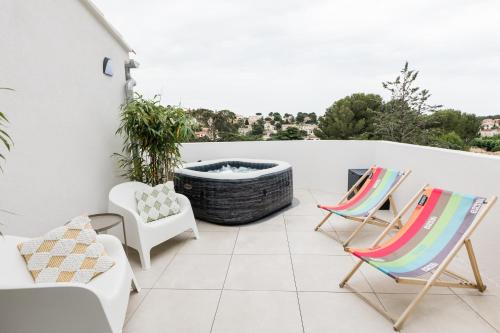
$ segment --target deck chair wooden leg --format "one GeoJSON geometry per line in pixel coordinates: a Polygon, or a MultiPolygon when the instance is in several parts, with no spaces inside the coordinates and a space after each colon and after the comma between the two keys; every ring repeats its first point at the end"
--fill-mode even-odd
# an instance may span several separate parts
{"type": "Polygon", "coordinates": [[[342,247],[347,247],[352,239],[357,235],[360,231],[368,222],[371,219],[375,212],[375,210],[367,216],[356,228],[351,235],[347,238],[342,245],[344,246],[342,247]]]}
{"type": "Polygon", "coordinates": [[[476,258],[474,252],[471,241],[470,239],[466,239],[464,242],[469,258],[473,272],[476,282],[477,287],[480,292],[484,292],[486,290],[486,286],[483,282],[480,273],[476,258]]]}
{"type": "Polygon", "coordinates": [[[315,228],[314,230],[316,231],[330,218],[333,213],[331,212],[329,212],[322,220],[315,228]]]}
{"type": "Polygon", "coordinates": [[[407,319],[408,317],[417,305],[429,290],[432,286],[432,284],[433,280],[431,278],[420,292],[408,306],[402,314],[397,320],[393,327],[395,331],[399,331],[404,323],[407,319]]]}
{"type": "Polygon", "coordinates": [[[342,288],[345,286],[345,285],[354,274],[361,266],[363,263],[362,259],[361,261],[360,259],[359,261],[353,268],[344,278],[339,284],[339,287],[342,288]]]}

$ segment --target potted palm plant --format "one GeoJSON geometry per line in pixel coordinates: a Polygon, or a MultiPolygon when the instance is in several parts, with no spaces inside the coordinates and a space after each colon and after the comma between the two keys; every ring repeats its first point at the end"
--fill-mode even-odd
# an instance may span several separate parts
{"type": "Polygon", "coordinates": [[[158,95],[151,99],[146,99],[137,93],[135,97],[122,106],[121,113],[121,123],[116,133],[124,139],[122,153],[113,154],[118,158],[119,167],[124,171],[123,175],[130,180],[142,182],[154,186],[173,179],[174,169],[181,164],[180,148],[181,143],[189,140],[193,136],[194,120],[181,108],[161,105],[158,95]]]}

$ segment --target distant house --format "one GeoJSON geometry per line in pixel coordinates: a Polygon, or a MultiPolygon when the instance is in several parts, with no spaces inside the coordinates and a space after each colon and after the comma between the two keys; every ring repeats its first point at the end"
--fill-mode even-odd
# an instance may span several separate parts
{"type": "Polygon", "coordinates": [[[249,125],[251,125],[257,122],[258,120],[264,118],[260,115],[253,115],[248,117],[248,121],[249,125]]]}
{"type": "Polygon", "coordinates": [[[252,130],[251,126],[243,126],[238,129],[239,134],[244,135],[248,135],[251,131],[252,130]]]}
{"type": "Polygon", "coordinates": [[[199,131],[196,132],[195,135],[197,138],[207,137],[210,138],[210,135],[209,128],[203,127],[205,128],[203,128],[199,131]]]}
{"type": "Polygon", "coordinates": [[[495,136],[500,135],[500,119],[493,119],[489,118],[483,120],[481,126],[480,133],[481,137],[491,137],[495,136]]]}

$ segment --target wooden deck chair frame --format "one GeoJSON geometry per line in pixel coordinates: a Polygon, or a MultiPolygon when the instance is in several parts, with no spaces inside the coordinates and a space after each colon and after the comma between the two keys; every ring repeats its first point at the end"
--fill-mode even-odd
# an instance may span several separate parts
{"type": "MultiPolygon", "coordinates": [[[[404,284],[423,285],[422,289],[404,311],[399,318],[394,318],[385,310],[378,305],[369,300],[353,288],[349,286],[349,288],[381,314],[392,322],[394,330],[399,331],[404,323],[420,301],[433,286],[443,287],[462,288],[476,289],[482,293],[486,288],[482,280],[470,237],[489,211],[498,198],[492,195],[486,202],[480,212],[458,242],[438,267],[428,279],[416,278],[395,278],[396,283],[404,284]],[[475,283],[462,276],[447,269],[448,266],[463,246],[466,248],[474,277],[475,283]],[[451,277],[459,282],[442,281],[438,278],[443,274],[451,277]]],[[[424,192],[428,185],[424,185],[420,190],[400,212],[372,244],[371,247],[377,246],[395,225],[400,218],[405,214],[424,192]]],[[[360,258],[358,262],[351,270],[340,283],[339,285],[342,289],[364,262],[360,258]]]]}
{"type": "MultiPolygon", "coordinates": [[[[398,216],[398,212],[396,204],[393,198],[393,194],[407,177],[411,174],[411,170],[405,170],[403,175],[380,202],[372,210],[367,217],[341,216],[347,219],[360,223],[353,232],[342,244],[346,248],[352,240],[361,230],[366,224],[371,224],[383,227],[389,226],[390,222],[375,216],[375,215],[387,200],[389,200],[391,210],[394,216],[394,217],[398,216]]],[[[377,166],[372,165],[363,175],[348,191],[340,200],[336,205],[340,205],[346,201],[352,193],[356,193],[360,184],[369,176],[372,169],[377,166]]],[[[333,212],[328,212],[327,214],[315,228],[314,230],[318,231],[321,226],[332,216],[333,212]]],[[[397,218],[397,223],[393,228],[398,228],[402,227],[400,218],[397,218]]]]}

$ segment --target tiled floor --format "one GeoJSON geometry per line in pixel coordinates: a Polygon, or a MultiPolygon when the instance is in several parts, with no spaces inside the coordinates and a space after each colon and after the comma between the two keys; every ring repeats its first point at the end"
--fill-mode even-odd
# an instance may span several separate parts
{"type": "MultiPolygon", "coordinates": [[[[137,254],[131,250],[130,260],[142,289],[140,293],[132,293],[124,332],[240,333],[347,332],[392,332],[392,325],[348,288],[339,288],[338,283],[356,261],[346,254],[336,239],[345,239],[356,225],[336,218],[325,224],[321,232],[312,231],[323,215],[315,206],[317,202],[335,202],[338,196],[330,193],[304,189],[296,190],[293,206],[258,223],[237,227],[225,227],[198,221],[201,238],[195,241],[190,233],[185,233],[153,249],[151,271],[141,271],[137,254]]],[[[452,290],[448,288],[433,288],[403,327],[403,332],[500,332],[500,298],[496,292],[489,289],[482,295],[472,290],[452,290]]],[[[379,304],[397,317],[419,289],[414,287],[397,285],[389,278],[367,266],[363,266],[351,280],[349,284],[371,301],[379,304]]],[[[381,230],[369,225],[356,239],[354,244],[365,245],[372,241],[381,230]]]]}

